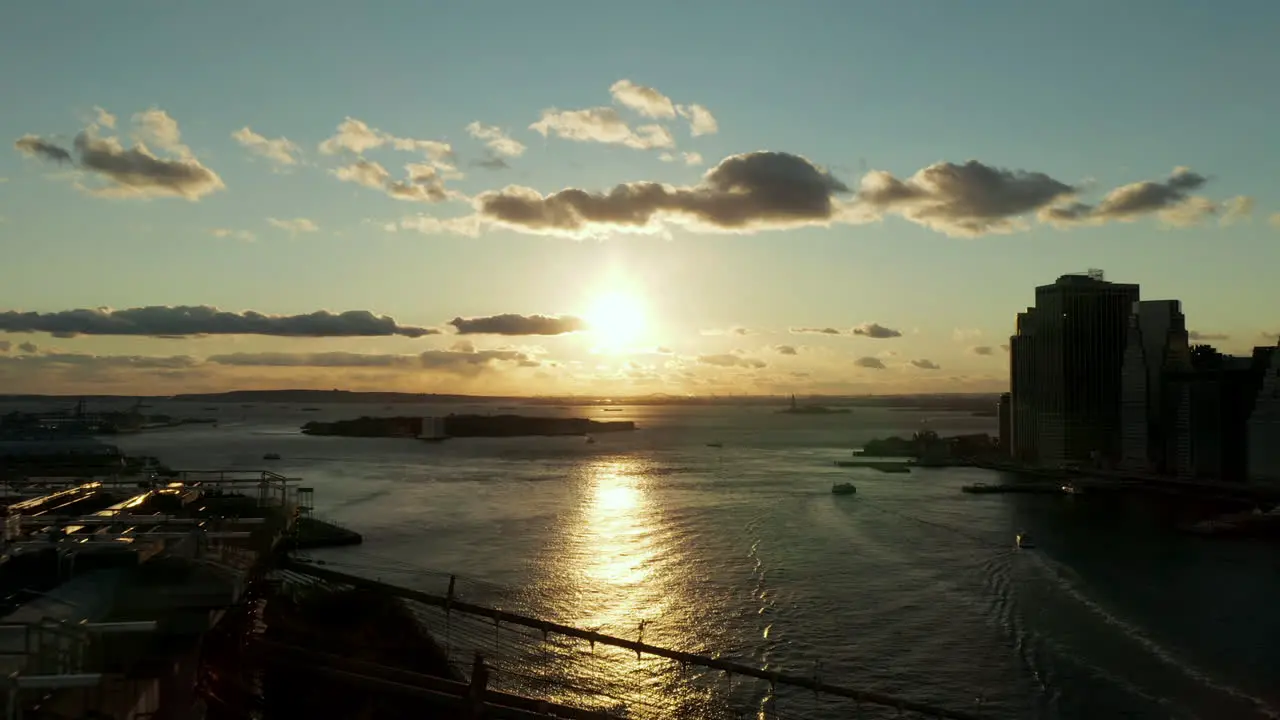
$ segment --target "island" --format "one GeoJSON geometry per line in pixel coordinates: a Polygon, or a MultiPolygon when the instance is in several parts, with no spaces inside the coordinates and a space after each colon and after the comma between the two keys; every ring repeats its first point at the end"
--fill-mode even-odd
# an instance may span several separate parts
{"type": "Polygon", "coordinates": [[[589,435],[603,433],[632,431],[636,429],[634,421],[597,421],[581,418],[536,417],[506,414],[500,415],[451,414],[440,418],[429,418],[409,416],[381,417],[365,417],[331,422],[308,422],[301,427],[302,433],[310,435],[359,437],[395,437],[440,440],[450,438],[589,435]]]}
{"type": "Polygon", "coordinates": [[[791,404],[786,408],[775,411],[780,414],[847,414],[851,411],[846,408],[830,408],[819,405],[797,405],[795,396],[791,395],[791,404]]]}
{"type": "Polygon", "coordinates": [[[868,441],[855,455],[862,457],[897,458],[916,458],[921,465],[936,464],[949,464],[953,461],[972,458],[980,458],[991,454],[998,446],[998,441],[989,434],[981,433],[951,437],[942,437],[929,429],[915,432],[910,439],[894,436],[868,441]]]}

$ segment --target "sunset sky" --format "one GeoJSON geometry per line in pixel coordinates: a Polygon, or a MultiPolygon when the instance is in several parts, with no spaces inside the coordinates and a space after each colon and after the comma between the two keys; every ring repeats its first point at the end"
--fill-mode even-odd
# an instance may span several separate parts
{"type": "Polygon", "coordinates": [[[504,394],[999,392],[1007,387],[1007,339],[1037,285],[1095,266],[1117,281],[1141,283],[1143,299],[1181,298],[1190,328],[1229,353],[1277,341],[1280,258],[1280,94],[1275,93],[1280,5],[1266,0],[1031,3],[1023,1],[579,2],[88,2],[15,0],[0,10],[0,135],[10,143],[0,162],[0,392],[153,394],[259,387],[323,387],[504,394]]]}

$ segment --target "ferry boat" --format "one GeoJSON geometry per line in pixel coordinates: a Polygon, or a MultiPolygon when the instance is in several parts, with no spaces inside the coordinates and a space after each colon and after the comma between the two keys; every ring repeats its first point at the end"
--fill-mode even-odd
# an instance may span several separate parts
{"type": "Polygon", "coordinates": [[[263,457],[264,460],[280,460],[281,456],[277,453],[266,453],[263,457]]]}
{"type": "Polygon", "coordinates": [[[1031,549],[1035,547],[1031,541],[1029,535],[1024,533],[1016,534],[1015,543],[1017,548],[1022,549],[1031,549]]]}
{"type": "Polygon", "coordinates": [[[832,494],[839,495],[848,495],[856,493],[856,487],[851,483],[835,483],[832,487],[832,494]]]}

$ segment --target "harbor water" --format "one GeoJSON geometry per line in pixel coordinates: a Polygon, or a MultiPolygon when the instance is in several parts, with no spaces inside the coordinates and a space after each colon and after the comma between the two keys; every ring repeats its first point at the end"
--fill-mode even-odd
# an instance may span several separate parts
{"type": "MultiPolygon", "coordinates": [[[[321,406],[316,410],[263,405],[206,407],[157,402],[152,412],[219,417],[218,426],[191,426],[115,438],[126,452],[151,454],[177,469],[265,469],[303,478],[316,490],[317,513],[363,532],[365,545],[315,553],[335,567],[413,587],[415,573],[442,572],[513,588],[549,619],[634,639],[643,619],[645,642],[706,654],[997,717],[1066,718],[1247,718],[1280,716],[1280,554],[1260,541],[1213,540],[1179,534],[1151,503],[1115,497],[963,494],[961,485],[1001,480],[993,472],[964,468],[918,468],[907,475],[833,466],[867,439],[929,427],[942,434],[993,431],[990,418],[871,409],[830,416],[780,415],[765,407],[631,407],[604,415],[599,408],[516,407],[501,411],[636,421],[641,430],[594,437],[462,439],[447,442],[303,436],[297,431],[302,422],[372,415],[438,415],[453,412],[498,412],[493,406],[321,406]],[[855,482],[857,495],[832,495],[833,482],[855,482]],[[1034,538],[1035,550],[1015,550],[1018,532],[1034,538]]],[[[779,692],[777,708],[821,712],[779,692]]]]}

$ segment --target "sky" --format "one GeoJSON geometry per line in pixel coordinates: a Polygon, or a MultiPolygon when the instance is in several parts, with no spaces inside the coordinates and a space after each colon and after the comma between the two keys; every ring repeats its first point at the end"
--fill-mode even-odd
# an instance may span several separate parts
{"type": "Polygon", "coordinates": [[[1008,389],[1007,345],[1016,314],[1059,275],[1101,267],[1111,281],[1140,283],[1143,299],[1179,298],[1194,336],[1234,354],[1277,341],[1275,274],[1280,264],[1280,96],[1274,90],[1280,5],[1264,0],[1143,0],[1065,3],[813,0],[792,3],[416,2],[85,2],[16,0],[0,9],[0,139],[0,342],[0,392],[159,394],[244,388],[301,387],[534,395],[994,392],[1008,389]]]}

